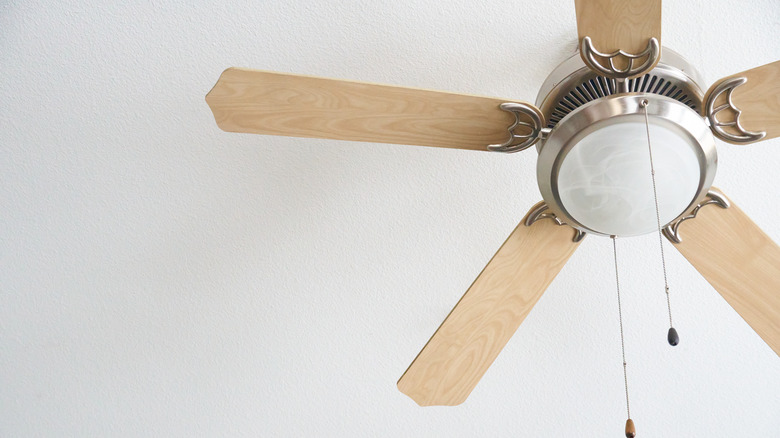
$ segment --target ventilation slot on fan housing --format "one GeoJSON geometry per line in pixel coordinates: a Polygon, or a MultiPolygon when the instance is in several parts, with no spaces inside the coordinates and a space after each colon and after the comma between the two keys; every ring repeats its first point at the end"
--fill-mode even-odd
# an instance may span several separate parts
{"type": "MultiPolygon", "coordinates": [[[[572,111],[588,102],[607,96],[616,94],[616,80],[598,76],[581,83],[575,87],[567,94],[553,107],[547,127],[551,129],[555,127],[557,123],[572,111]]],[[[635,92],[651,93],[666,96],[676,100],[688,106],[695,111],[699,110],[695,96],[690,96],[682,86],[657,75],[649,73],[641,77],[628,80],[628,91],[635,92]]]]}

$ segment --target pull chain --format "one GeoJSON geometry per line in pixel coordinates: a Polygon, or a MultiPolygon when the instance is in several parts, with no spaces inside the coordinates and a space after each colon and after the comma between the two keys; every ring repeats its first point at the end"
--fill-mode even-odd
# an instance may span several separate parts
{"type": "Polygon", "coordinates": [[[625,353],[624,333],[623,328],[622,308],[620,294],[620,289],[617,257],[616,240],[615,236],[611,236],[613,244],[613,250],[615,269],[617,296],[618,307],[621,345],[624,380],[625,393],[626,399],[627,418],[625,430],[625,434],[627,438],[632,438],[636,436],[635,427],[630,414],[630,409],[629,394],[627,378],[627,365],[625,353]]]}
{"type": "Polygon", "coordinates": [[[679,336],[676,330],[673,326],[670,299],[670,292],[667,275],[662,234],[661,229],[659,205],[658,200],[652,149],[650,139],[649,121],[647,108],[649,101],[645,99],[639,104],[644,110],[644,116],[646,124],[647,141],[650,160],[651,174],[656,216],[662,266],[670,328],[667,335],[668,344],[675,346],[679,343],[679,336]]]}

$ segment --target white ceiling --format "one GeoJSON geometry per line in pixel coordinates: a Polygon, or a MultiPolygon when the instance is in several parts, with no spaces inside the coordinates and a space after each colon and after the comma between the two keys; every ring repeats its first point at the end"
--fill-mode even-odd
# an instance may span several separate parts
{"type": "MultiPolygon", "coordinates": [[[[421,408],[394,387],[398,378],[527,209],[538,200],[534,151],[508,155],[428,148],[230,134],[219,131],[203,98],[225,67],[239,66],[532,100],[547,73],[573,50],[576,33],[573,2],[295,1],[209,5],[190,2],[92,2],[78,6],[26,0],[0,4],[0,148],[0,436],[385,436],[389,437],[524,436],[621,436],[625,417],[616,302],[609,239],[588,237],[463,406],[421,408]]],[[[715,437],[774,436],[780,428],[780,359],[675,250],[667,251],[673,310],[682,343],[674,349],[666,345],[666,310],[655,235],[621,240],[623,295],[632,413],[641,437],[715,437]]],[[[775,0],[753,1],[749,6],[724,0],[665,2],[663,41],[700,68],[709,84],[717,78],[780,59],[780,11],[775,0]]],[[[778,242],[780,139],[743,147],[719,143],[720,167],[715,182],[778,242]]]]}

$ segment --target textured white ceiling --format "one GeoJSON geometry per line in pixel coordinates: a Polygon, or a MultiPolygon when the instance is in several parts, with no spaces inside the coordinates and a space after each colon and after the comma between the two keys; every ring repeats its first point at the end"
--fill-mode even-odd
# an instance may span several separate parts
{"type": "MultiPolygon", "coordinates": [[[[463,406],[422,408],[396,390],[395,382],[530,205],[541,198],[535,185],[535,152],[507,155],[440,149],[230,134],[218,131],[203,98],[225,67],[239,66],[532,100],[547,73],[573,49],[576,34],[573,2],[437,1],[270,1],[212,5],[205,2],[84,2],[80,5],[27,0],[0,4],[0,259],[0,436],[362,436],[413,437],[500,436],[621,436],[625,417],[616,303],[609,239],[588,237],[463,406]]],[[[621,241],[627,352],[633,417],[641,437],[716,437],[775,436],[780,428],[780,360],[676,251],[667,251],[675,323],[683,340],[676,349],[666,345],[666,311],[655,235],[621,241]]],[[[720,77],[780,59],[780,10],[776,1],[666,1],[663,42],[690,59],[711,82],[720,77]]],[[[715,182],[778,242],[780,138],[744,148],[719,143],[720,169],[715,182]]]]}

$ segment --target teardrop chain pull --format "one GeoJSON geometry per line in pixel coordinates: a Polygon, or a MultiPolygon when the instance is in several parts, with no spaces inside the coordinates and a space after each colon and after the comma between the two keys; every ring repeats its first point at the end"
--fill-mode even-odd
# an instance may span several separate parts
{"type": "Polygon", "coordinates": [[[632,419],[628,419],[626,423],[625,430],[625,434],[627,438],[633,438],[636,436],[636,432],[634,423],[632,419]]]}
{"type": "Polygon", "coordinates": [[[675,328],[671,327],[668,332],[667,337],[668,343],[673,346],[674,346],[678,345],[679,341],[679,336],[675,328]]]}
{"type": "Polygon", "coordinates": [[[657,223],[657,230],[659,239],[661,259],[662,265],[666,297],[670,328],[667,334],[667,341],[672,346],[678,345],[679,341],[679,336],[676,330],[673,326],[670,299],[670,289],[668,284],[668,280],[665,262],[664,248],[661,227],[659,207],[652,150],[650,138],[648,111],[647,107],[649,103],[647,99],[643,99],[640,104],[644,110],[644,116],[646,125],[647,141],[650,163],[651,175],[657,223]]]}

